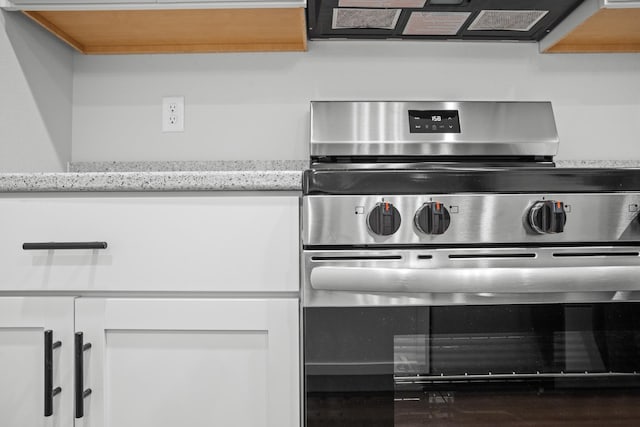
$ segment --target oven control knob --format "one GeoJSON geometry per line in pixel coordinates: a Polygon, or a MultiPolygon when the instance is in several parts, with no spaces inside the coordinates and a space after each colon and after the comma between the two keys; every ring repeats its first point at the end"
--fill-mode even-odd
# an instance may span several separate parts
{"type": "Polygon", "coordinates": [[[382,202],[377,204],[369,214],[367,220],[369,228],[373,233],[384,236],[390,235],[394,233],[399,229],[401,222],[401,216],[397,209],[389,202],[382,202]]]}
{"type": "Polygon", "coordinates": [[[545,201],[538,201],[532,206],[529,212],[529,224],[534,231],[539,234],[545,234],[560,233],[564,231],[564,227],[566,223],[566,213],[563,202],[552,200],[547,200],[545,201]]]}
{"type": "Polygon", "coordinates": [[[450,224],[450,214],[444,205],[439,202],[427,202],[417,212],[414,219],[416,227],[423,233],[436,235],[443,234],[448,228],[450,224]]]}

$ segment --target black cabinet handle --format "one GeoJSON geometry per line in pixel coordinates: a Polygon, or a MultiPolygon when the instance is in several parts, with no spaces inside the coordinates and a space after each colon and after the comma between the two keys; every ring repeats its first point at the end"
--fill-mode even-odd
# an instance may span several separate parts
{"type": "Polygon", "coordinates": [[[23,243],[22,247],[24,251],[25,250],[71,250],[94,249],[107,249],[107,242],[41,242],[39,243],[23,243]]]}
{"type": "Polygon", "coordinates": [[[53,397],[62,391],[61,387],[53,388],[53,350],[61,346],[61,342],[59,341],[53,342],[53,334],[52,330],[45,330],[44,333],[44,416],[49,418],[53,413],[53,397]]]}
{"type": "Polygon", "coordinates": [[[84,415],[84,399],[92,393],[91,388],[84,390],[84,352],[92,347],[90,343],[83,344],[83,332],[75,332],[75,347],[74,349],[75,357],[75,418],[82,418],[84,415]]]}

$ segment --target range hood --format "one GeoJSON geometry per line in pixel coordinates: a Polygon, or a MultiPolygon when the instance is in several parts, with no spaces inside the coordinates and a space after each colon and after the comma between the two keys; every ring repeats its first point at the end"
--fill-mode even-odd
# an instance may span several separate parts
{"type": "Polygon", "coordinates": [[[277,0],[271,1],[249,0],[131,0],[0,0],[0,7],[10,10],[21,11],[79,52],[89,54],[156,53],[229,52],[264,51],[306,51],[305,0],[277,0]]]}
{"type": "Polygon", "coordinates": [[[311,39],[441,39],[539,41],[580,4],[583,0],[308,0],[308,34],[311,39]]]}

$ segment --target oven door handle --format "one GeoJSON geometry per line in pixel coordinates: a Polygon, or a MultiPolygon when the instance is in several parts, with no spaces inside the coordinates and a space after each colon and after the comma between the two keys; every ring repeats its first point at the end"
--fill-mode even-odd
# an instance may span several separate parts
{"type": "Polygon", "coordinates": [[[554,293],[640,290],[640,266],[602,266],[527,268],[452,268],[428,269],[357,267],[326,267],[315,267],[309,276],[312,289],[326,291],[409,293],[554,293]]]}

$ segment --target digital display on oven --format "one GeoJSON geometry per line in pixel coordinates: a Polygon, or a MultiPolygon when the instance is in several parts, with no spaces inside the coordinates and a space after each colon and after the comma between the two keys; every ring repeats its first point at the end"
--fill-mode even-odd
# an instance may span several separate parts
{"type": "Polygon", "coordinates": [[[457,110],[408,110],[410,133],[460,133],[460,129],[459,114],[457,110]]]}

